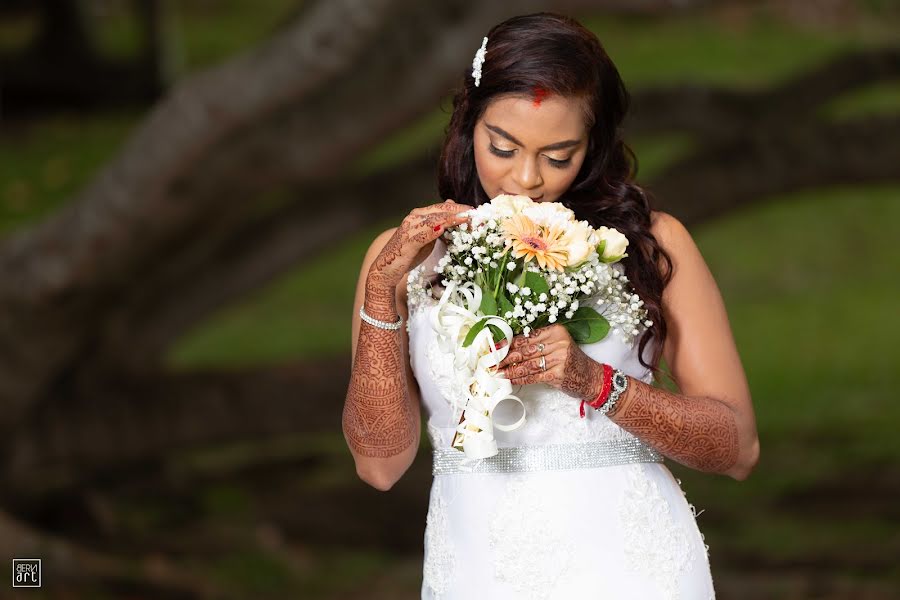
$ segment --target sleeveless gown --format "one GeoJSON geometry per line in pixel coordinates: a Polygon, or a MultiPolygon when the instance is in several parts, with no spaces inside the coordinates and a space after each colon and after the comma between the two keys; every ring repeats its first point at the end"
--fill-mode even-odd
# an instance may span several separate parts
{"type": "MultiPolygon", "coordinates": [[[[673,475],[663,463],[636,463],[592,468],[508,473],[450,473],[433,476],[424,536],[424,559],[421,598],[432,600],[489,599],[572,600],[608,598],[618,600],[711,600],[715,598],[706,545],[696,522],[696,512],[673,475]]],[[[494,431],[498,447],[543,445],[634,438],[614,422],[587,406],[584,419],[579,416],[579,401],[544,383],[514,387],[526,408],[526,423],[513,432],[494,431]]],[[[450,365],[436,344],[436,334],[427,320],[427,309],[438,302],[430,296],[409,303],[408,334],[411,367],[419,385],[431,448],[449,448],[464,402],[452,413],[450,365]]],[[[629,347],[612,331],[600,342],[580,346],[591,359],[609,364],[646,383],[652,383],[652,373],[639,363],[637,353],[638,335],[629,347]]],[[[408,284],[424,274],[440,290],[440,278],[432,269],[447,248],[439,238],[429,258],[409,273],[408,284]]]]}

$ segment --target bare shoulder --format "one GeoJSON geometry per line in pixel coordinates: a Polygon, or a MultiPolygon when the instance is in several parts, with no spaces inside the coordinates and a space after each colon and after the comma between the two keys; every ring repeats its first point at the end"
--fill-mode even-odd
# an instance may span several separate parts
{"type": "Polygon", "coordinates": [[[693,240],[687,228],[675,217],[668,213],[660,211],[651,211],[651,232],[662,247],[671,254],[686,245],[693,245],[693,240]]]}

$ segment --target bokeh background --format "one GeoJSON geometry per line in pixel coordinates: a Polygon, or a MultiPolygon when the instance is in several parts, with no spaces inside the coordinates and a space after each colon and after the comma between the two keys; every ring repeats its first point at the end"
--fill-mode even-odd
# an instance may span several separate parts
{"type": "Polygon", "coordinates": [[[633,95],[626,137],[639,158],[638,180],[654,194],[656,206],[686,223],[719,283],[750,383],[761,441],[761,463],[743,483],[670,465],[699,514],[719,599],[900,598],[900,318],[900,8],[893,0],[671,1],[450,2],[253,0],[5,0],[0,7],[0,550],[0,559],[42,557],[43,588],[19,591],[0,579],[0,598],[417,598],[431,461],[426,437],[411,471],[386,494],[359,482],[339,424],[349,376],[352,299],[363,256],[373,238],[416,206],[436,203],[435,160],[450,111],[450,97],[489,27],[509,16],[544,10],[571,13],[599,36],[633,95]]]}

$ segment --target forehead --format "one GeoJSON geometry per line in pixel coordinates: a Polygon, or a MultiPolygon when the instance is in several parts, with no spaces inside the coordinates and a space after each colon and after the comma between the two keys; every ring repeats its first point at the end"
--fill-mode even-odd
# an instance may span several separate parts
{"type": "Polygon", "coordinates": [[[499,127],[516,136],[525,144],[529,144],[527,137],[539,145],[569,138],[580,138],[585,134],[584,103],[581,99],[550,94],[538,99],[532,96],[507,96],[499,97],[489,102],[482,116],[482,120],[499,127]]]}

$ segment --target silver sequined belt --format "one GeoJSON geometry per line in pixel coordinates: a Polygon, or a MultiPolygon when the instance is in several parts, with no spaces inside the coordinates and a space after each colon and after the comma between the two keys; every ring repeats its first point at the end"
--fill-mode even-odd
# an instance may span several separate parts
{"type": "Polygon", "coordinates": [[[468,459],[463,452],[454,448],[444,448],[433,450],[432,475],[459,473],[503,473],[529,471],[564,470],[591,468],[643,462],[663,463],[663,455],[637,438],[626,439],[604,440],[579,443],[516,447],[500,447],[496,455],[482,459],[468,459]]]}

